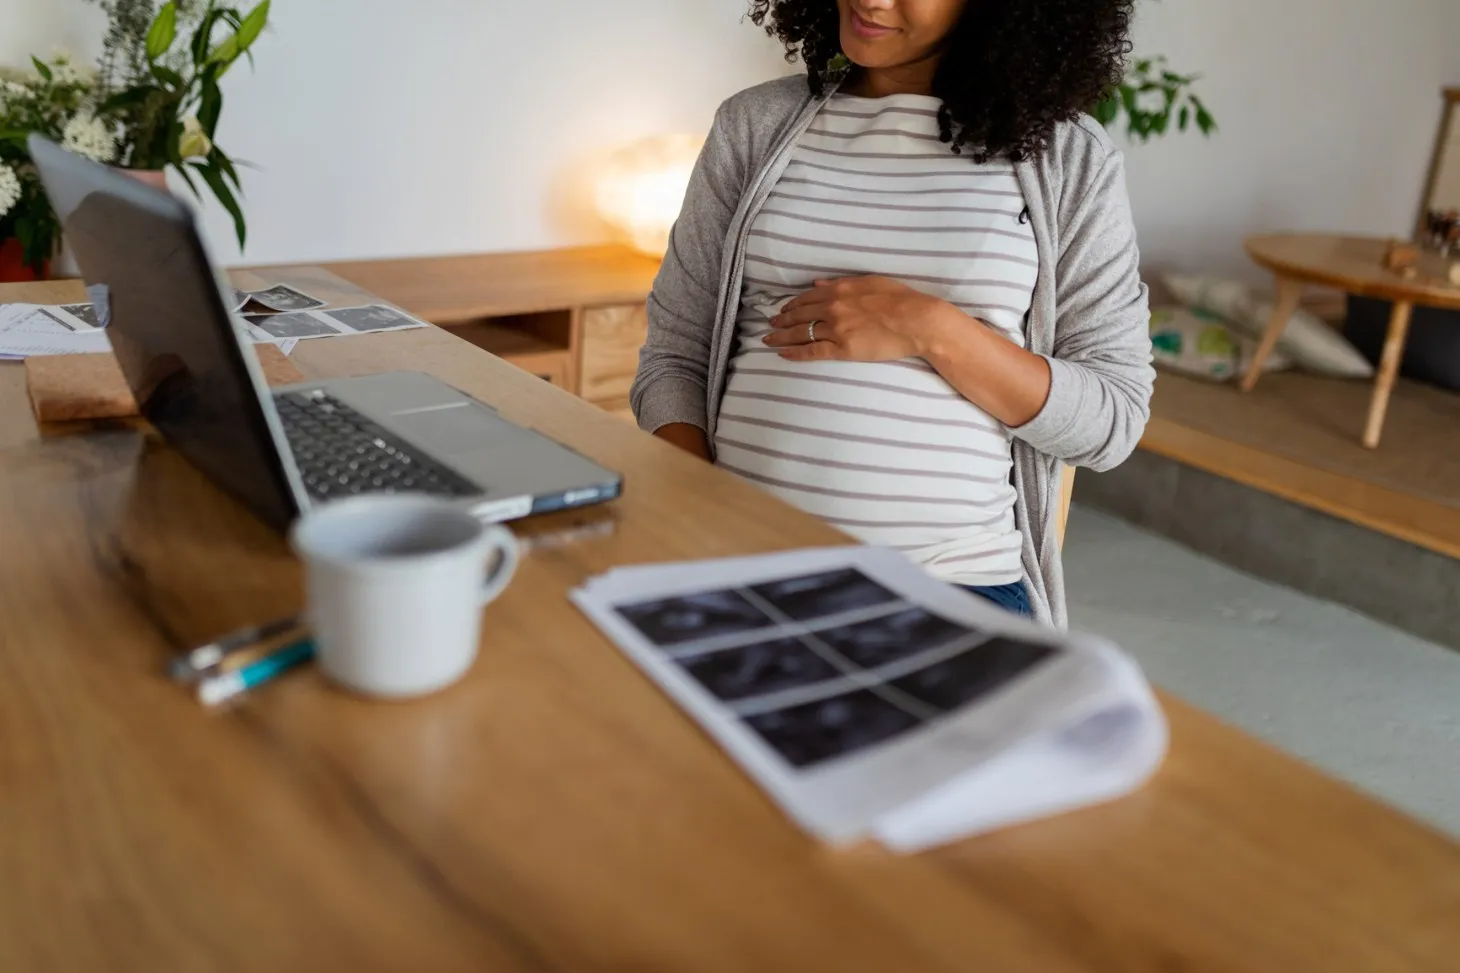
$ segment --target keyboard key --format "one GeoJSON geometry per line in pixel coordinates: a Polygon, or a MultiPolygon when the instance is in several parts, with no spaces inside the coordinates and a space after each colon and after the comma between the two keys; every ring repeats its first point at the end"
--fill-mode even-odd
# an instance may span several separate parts
{"type": "Polygon", "coordinates": [[[408,447],[342,403],[321,392],[305,394],[295,393],[277,398],[278,411],[308,493],[317,498],[376,492],[391,493],[401,490],[418,490],[440,495],[466,496],[481,492],[453,472],[422,456],[411,454],[408,447]]]}

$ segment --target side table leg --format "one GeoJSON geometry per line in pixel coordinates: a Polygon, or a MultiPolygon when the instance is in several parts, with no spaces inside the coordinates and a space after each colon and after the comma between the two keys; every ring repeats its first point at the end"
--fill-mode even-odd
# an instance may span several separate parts
{"type": "Polygon", "coordinates": [[[1251,392],[1262,373],[1263,366],[1282,334],[1289,320],[1297,307],[1303,291],[1303,282],[1279,275],[1276,279],[1277,293],[1272,315],[1247,371],[1243,377],[1240,386],[1242,392],[1251,392]]]}
{"type": "Polygon", "coordinates": [[[1406,302],[1396,302],[1393,307],[1385,343],[1377,375],[1363,442],[1367,448],[1373,449],[1378,447],[1389,401],[1402,360],[1411,318],[1413,305],[1406,302]]]}

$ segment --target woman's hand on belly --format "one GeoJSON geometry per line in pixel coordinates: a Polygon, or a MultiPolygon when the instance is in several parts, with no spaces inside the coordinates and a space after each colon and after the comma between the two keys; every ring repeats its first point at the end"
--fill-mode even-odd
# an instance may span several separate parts
{"type": "Polygon", "coordinates": [[[1052,374],[1045,359],[1004,338],[991,327],[949,303],[921,293],[900,282],[872,275],[820,282],[791,301],[770,321],[775,331],[764,338],[765,345],[780,349],[781,358],[796,361],[838,360],[877,362],[917,356],[924,359],[961,395],[1010,428],[1024,425],[1040,413],[1049,395],[1052,374]]]}
{"type": "Polygon", "coordinates": [[[912,323],[956,309],[952,305],[919,292],[900,282],[881,277],[863,276],[816,282],[814,287],[791,300],[769,321],[776,330],[763,339],[766,346],[780,349],[781,358],[794,361],[837,360],[868,362],[893,361],[922,355],[912,323]]]}

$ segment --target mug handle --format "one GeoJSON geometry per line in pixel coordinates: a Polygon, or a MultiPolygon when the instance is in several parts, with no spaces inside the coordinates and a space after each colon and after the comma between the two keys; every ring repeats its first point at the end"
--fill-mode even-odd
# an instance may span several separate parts
{"type": "Polygon", "coordinates": [[[512,580],[519,563],[519,546],[514,536],[504,528],[496,527],[491,532],[491,545],[489,553],[496,554],[496,562],[484,583],[480,599],[484,606],[497,598],[512,580]]]}

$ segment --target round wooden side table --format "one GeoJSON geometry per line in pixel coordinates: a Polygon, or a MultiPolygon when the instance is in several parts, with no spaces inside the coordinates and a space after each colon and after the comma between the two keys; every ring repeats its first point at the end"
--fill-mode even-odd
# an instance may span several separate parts
{"type": "Polygon", "coordinates": [[[1266,361],[1299,303],[1305,285],[1333,287],[1354,295],[1393,301],[1393,309],[1380,362],[1362,444],[1371,449],[1378,447],[1389,400],[1403,356],[1413,307],[1419,305],[1460,311],[1460,288],[1447,281],[1444,264],[1437,255],[1425,254],[1418,276],[1408,279],[1385,268],[1384,257],[1390,241],[1384,239],[1305,234],[1283,234],[1248,237],[1245,250],[1256,263],[1276,274],[1277,294],[1274,311],[1240,387],[1244,392],[1253,389],[1266,361]]]}

